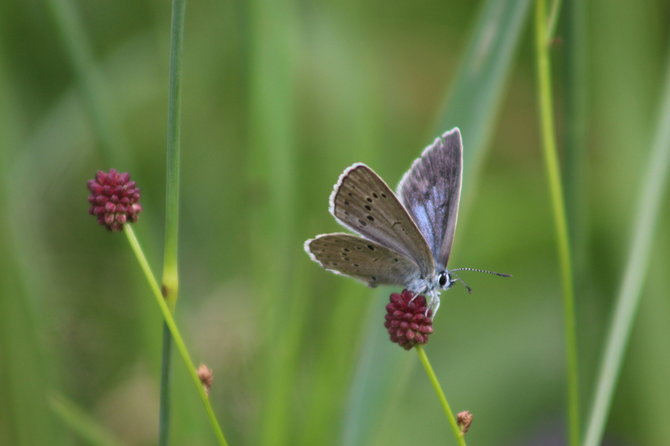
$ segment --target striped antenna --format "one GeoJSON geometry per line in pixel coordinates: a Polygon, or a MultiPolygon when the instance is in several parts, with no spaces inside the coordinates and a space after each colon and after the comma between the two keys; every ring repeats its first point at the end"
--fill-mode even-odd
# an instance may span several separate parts
{"type": "Polygon", "coordinates": [[[473,268],[465,267],[464,268],[460,268],[449,270],[447,271],[450,273],[456,271],[471,271],[485,273],[498,276],[501,277],[512,277],[512,275],[510,274],[496,272],[477,268],[473,268]]]}

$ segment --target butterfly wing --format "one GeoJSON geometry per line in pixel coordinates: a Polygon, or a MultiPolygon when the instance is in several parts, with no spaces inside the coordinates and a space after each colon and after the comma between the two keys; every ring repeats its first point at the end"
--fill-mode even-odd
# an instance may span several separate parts
{"type": "Polygon", "coordinates": [[[376,173],[364,164],[356,163],[343,172],[330,197],[330,212],[341,224],[378,244],[412,259],[417,266],[422,277],[426,277],[433,274],[435,270],[433,257],[426,241],[408,213],[392,191],[376,173]]]}
{"type": "Polygon", "coordinates": [[[372,241],[354,235],[343,233],[321,234],[305,242],[305,249],[312,259],[329,271],[351,277],[364,283],[370,287],[375,287],[379,285],[400,285],[404,286],[419,275],[419,269],[415,262],[401,254],[372,241]]]}
{"type": "Polygon", "coordinates": [[[398,193],[402,202],[413,218],[427,242],[439,269],[446,268],[452,246],[457,221],[462,179],[462,142],[459,128],[454,128],[435,140],[433,144],[428,146],[403,177],[398,187],[398,193]]]}

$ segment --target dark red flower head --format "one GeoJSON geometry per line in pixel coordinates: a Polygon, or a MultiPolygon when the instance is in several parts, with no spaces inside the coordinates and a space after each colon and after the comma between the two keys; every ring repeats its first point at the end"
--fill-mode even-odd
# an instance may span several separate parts
{"type": "Polygon", "coordinates": [[[95,178],[86,183],[91,193],[87,199],[91,205],[89,213],[96,216],[100,224],[112,231],[120,231],[126,222],[136,222],[142,209],[138,202],[140,198],[140,189],[136,187],[135,181],[130,181],[129,173],[120,173],[112,168],[108,172],[98,171],[95,178]]]}
{"type": "Polygon", "coordinates": [[[427,310],[427,303],[425,297],[421,295],[415,297],[413,293],[407,290],[403,290],[401,294],[393,293],[390,297],[390,302],[386,307],[387,313],[385,316],[385,326],[388,330],[391,341],[398,344],[405,349],[409,350],[416,345],[422,345],[427,343],[429,335],[433,332],[432,325],[432,310],[427,310]]]}

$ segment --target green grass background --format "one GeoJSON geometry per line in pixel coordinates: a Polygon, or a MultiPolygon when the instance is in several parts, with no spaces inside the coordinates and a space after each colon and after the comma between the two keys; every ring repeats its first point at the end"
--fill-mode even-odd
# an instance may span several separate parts
{"type": "MultiPolygon", "coordinates": [[[[427,351],[454,410],[471,410],[476,418],[467,440],[472,445],[551,445],[561,433],[565,412],[565,377],[561,296],[553,227],[539,138],[529,0],[386,2],[237,0],[188,2],[183,64],[181,239],[181,296],[176,315],[195,360],[207,363],[216,373],[211,398],[226,436],[232,445],[373,445],[444,444],[454,440],[416,357],[385,341],[382,310],[391,288],[372,290],[319,269],[302,251],[302,241],[316,234],[341,230],[326,210],[329,193],[341,170],[355,162],[366,162],[393,186],[420,151],[440,132],[460,125],[466,150],[463,206],[450,266],[473,266],[513,273],[513,280],[463,273],[475,293],[456,287],[445,294],[427,351]]],[[[144,211],[135,227],[156,273],[162,260],[169,9],[167,2],[3,1],[0,10],[0,444],[156,444],[161,319],[123,235],[104,232],[87,213],[85,182],[100,168],[129,171],[142,189],[144,211]],[[93,432],[86,441],[73,425],[93,432]]],[[[670,10],[665,2],[565,1],[552,53],[557,121],[574,252],[583,413],[587,412],[605,331],[627,258],[638,193],[656,124],[667,50],[670,10]]],[[[667,204],[659,218],[649,274],[607,428],[607,440],[616,445],[670,445],[670,307],[666,280],[670,262],[667,204]]],[[[174,357],[172,444],[200,445],[215,441],[180,360],[174,357]]]]}

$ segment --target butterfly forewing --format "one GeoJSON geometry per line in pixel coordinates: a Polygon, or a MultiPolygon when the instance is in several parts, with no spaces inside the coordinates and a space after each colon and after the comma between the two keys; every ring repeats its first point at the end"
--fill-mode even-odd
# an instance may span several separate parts
{"type": "Polygon", "coordinates": [[[421,276],[427,276],[434,273],[434,261],[426,241],[406,210],[390,189],[377,174],[364,164],[355,164],[343,172],[331,196],[331,212],[340,223],[368,239],[414,260],[421,276]]]}
{"type": "Polygon", "coordinates": [[[372,241],[353,235],[343,233],[322,234],[305,242],[305,248],[313,260],[318,262],[325,269],[354,278],[371,287],[379,285],[405,285],[418,276],[419,269],[415,262],[401,254],[372,241]]]}
{"type": "Polygon", "coordinates": [[[460,198],[462,170],[462,144],[460,131],[456,128],[436,139],[434,143],[426,148],[420,158],[415,161],[409,171],[405,174],[398,187],[398,193],[402,202],[411,215],[428,244],[439,269],[446,268],[451,249],[455,231],[460,198]]]}

